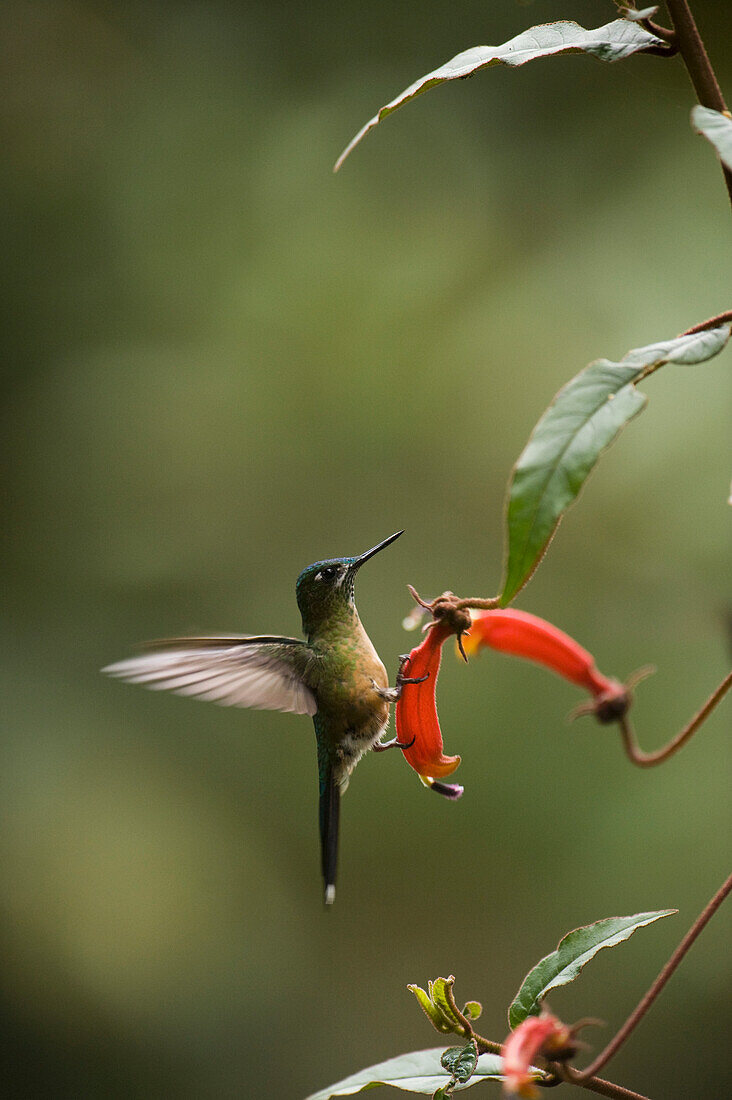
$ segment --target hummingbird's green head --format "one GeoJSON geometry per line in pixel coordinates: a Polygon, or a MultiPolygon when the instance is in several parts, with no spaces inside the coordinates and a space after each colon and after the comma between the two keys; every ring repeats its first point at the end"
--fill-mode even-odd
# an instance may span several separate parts
{"type": "Polygon", "coordinates": [[[354,606],[354,585],[356,573],[365,562],[397,539],[404,532],[400,530],[358,557],[347,557],[330,559],[314,563],[302,571],[296,582],[296,598],[302,617],[304,632],[309,635],[354,606]]]}

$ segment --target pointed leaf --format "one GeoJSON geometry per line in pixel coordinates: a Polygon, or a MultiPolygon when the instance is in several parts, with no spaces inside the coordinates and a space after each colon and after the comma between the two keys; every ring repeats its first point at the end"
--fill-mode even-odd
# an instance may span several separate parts
{"type": "Polygon", "coordinates": [[[692,126],[714,146],[721,161],[728,169],[732,170],[732,116],[714,110],[696,105],[691,112],[692,126]]]}
{"type": "MultiPolygon", "coordinates": [[[[310,1096],[307,1100],[330,1100],[334,1097],[348,1096],[382,1085],[390,1085],[403,1091],[433,1096],[435,1091],[449,1084],[453,1076],[441,1065],[442,1047],[409,1053],[372,1066],[310,1096]]],[[[475,1070],[469,1082],[455,1085],[455,1091],[461,1091],[483,1081],[502,1081],[502,1060],[499,1055],[485,1054],[478,1058],[475,1070]]],[[[536,1070],[536,1079],[542,1076],[540,1071],[536,1070]]]]}
{"type": "MultiPolygon", "coordinates": [[[[438,1006],[436,1006],[428,993],[420,987],[416,985],[408,985],[407,988],[414,994],[423,1010],[435,1028],[440,1032],[447,1034],[453,1033],[454,1029],[452,1022],[452,1016],[446,1018],[438,1006]]],[[[432,983],[430,983],[430,991],[432,987],[432,983]]]]}
{"type": "Polygon", "coordinates": [[[695,364],[711,358],[723,349],[729,339],[731,325],[726,325],[632,350],[619,363],[603,359],[592,363],[560,390],[536,426],[512,473],[509,488],[507,515],[507,559],[501,606],[506,606],[527,582],[538,564],[565,510],[576,498],[603,451],[615,438],[624,426],[645,407],[646,397],[634,387],[644,376],[665,363],[695,364]]]}
{"type": "Polygon", "coordinates": [[[475,1040],[471,1040],[465,1047],[450,1048],[443,1053],[440,1064],[452,1075],[456,1083],[463,1083],[469,1080],[473,1074],[477,1065],[478,1055],[475,1040]]]}
{"type": "Polygon", "coordinates": [[[605,919],[571,931],[560,942],[556,950],[541,960],[526,976],[508,1012],[509,1025],[513,1031],[527,1016],[539,1014],[542,1002],[550,990],[568,984],[576,978],[587,963],[603,948],[613,947],[629,938],[637,929],[678,911],[673,909],[605,919]]]}
{"type": "Polygon", "coordinates": [[[635,22],[618,19],[600,28],[585,29],[570,20],[535,26],[499,46],[476,46],[460,53],[438,68],[420,78],[382,108],[357,134],[339,157],[334,169],[338,170],[345,159],[366,134],[387,116],[428,89],[452,80],[465,78],[480,70],[499,63],[516,67],[538,58],[571,52],[585,52],[605,61],[620,60],[638,51],[665,44],[635,22]]]}

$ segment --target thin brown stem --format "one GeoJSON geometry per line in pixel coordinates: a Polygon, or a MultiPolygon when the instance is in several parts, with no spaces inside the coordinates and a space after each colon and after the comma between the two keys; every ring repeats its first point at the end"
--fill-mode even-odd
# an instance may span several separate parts
{"type": "Polygon", "coordinates": [[[612,1100],[649,1100],[649,1098],[643,1095],[625,1088],[614,1083],[598,1077],[593,1077],[581,1083],[580,1087],[605,1097],[608,1097],[612,1100]]]}
{"type": "Polygon", "coordinates": [[[706,720],[732,686],[732,670],[718,686],[699,711],[683,729],[663,747],[653,752],[647,753],[640,749],[634,731],[627,714],[620,717],[618,721],[624,748],[629,759],[639,767],[650,767],[662,763],[676,753],[693,735],[706,720]]]}
{"type": "Polygon", "coordinates": [[[489,1053],[501,1055],[502,1051],[502,1044],[489,1040],[473,1032],[472,1036],[475,1040],[478,1047],[479,1054],[489,1053]]]}
{"type": "MultiPolygon", "coordinates": [[[[666,4],[675,32],[675,40],[700,104],[705,107],[721,112],[727,111],[726,104],[687,0],[666,0],[666,4]]],[[[722,163],[722,168],[730,199],[732,203],[732,171],[722,163]]]]}
{"type": "Polygon", "coordinates": [[[656,23],[651,18],[640,20],[641,25],[648,31],[666,42],[676,51],[676,36],[674,31],[656,23]]]}
{"type": "Polygon", "coordinates": [[[455,606],[457,610],[465,610],[469,609],[484,610],[496,610],[500,605],[500,596],[490,598],[464,598],[457,600],[455,606]]]}
{"type": "Polygon", "coordinates": [[[732,874],[726,881],[707,905],[686,934],[645,995],[614,1037],[586,1069],[579,1073],[565,1065],[566,1080],[578,1085],[588,1083],[621,1047],[654,1002],[708,922],[732,890],[732,874]]]}

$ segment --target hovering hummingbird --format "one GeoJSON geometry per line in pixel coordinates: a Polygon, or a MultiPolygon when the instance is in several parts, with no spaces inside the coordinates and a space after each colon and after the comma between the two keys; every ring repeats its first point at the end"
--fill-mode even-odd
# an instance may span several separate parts
{"type": "Polygon", "coordinates": [[[224,705],[276,710],[312,716],[315,727],[319,778],[321,859],[326,905],[335,900],[340,795],[346,790],[353,769],[366,751],[402,747],[397,739],[382,744],[380,740],[388,725],[390,703],[398,700],[403,684],[415,682],[398,674],[396,688],[389,688],[385,668],[363,626],[354,602],[354,580],[362,565],[401,536],[400,530],[358,557],[337,558],[316,562],[302,571],[296,582],[296,596],[306,640],[275,635],[188,637],[153,642],[148,653],[110,665],[102,670],[110,675],[157,690],[165,689],[224,705]]]}

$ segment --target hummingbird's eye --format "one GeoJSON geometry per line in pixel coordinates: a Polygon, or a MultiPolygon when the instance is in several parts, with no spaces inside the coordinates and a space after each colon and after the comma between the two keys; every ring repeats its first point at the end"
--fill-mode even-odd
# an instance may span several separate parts
{"type": "Polygon", "coordinates": [[[331,580],[337,575],[338,571],[337,567],[329,566],[320,571],[318,575],[319,579],[331,580]]]}

